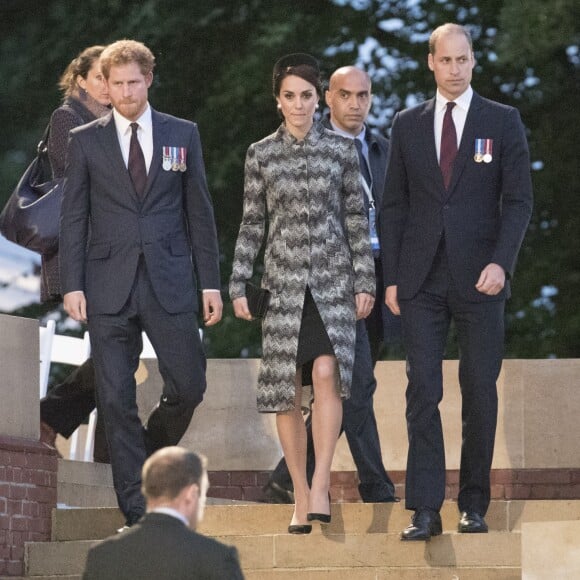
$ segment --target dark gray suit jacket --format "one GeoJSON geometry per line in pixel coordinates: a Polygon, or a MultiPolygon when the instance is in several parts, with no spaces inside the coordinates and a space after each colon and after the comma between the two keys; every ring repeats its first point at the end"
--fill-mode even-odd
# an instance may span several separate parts
{"type": "Polygon", "coordinates": [[[72,131],[68,150],[61,218],[60,239],[61,281],[63,294],[77,290],[85,290],[89,313],[115,314],[123,307],[131,290],[140,256],[144,257],[150,279],[161,305],[169,313],[193,311],[198,309],[197,282],[201,288],[220,289],[218,244],[212,204],[206,182],[199,134],[196,124],[152,110],[153,138],[153,155],[143,202],[139,200],[123,160],[112,114],[72,131]],[[168,170],[162,168],[163,146],[186,148],[186,172],[168,170]]]}
{"type": "Polygon", "coordinates": [[[228,546],[190,530],[178,519],[169,515],[157,513],[149,513],[144,516],[141,521],[129,529],[92,547],[89,552],[83,578],[89,580],[243,580],[243,574],[241,570],[236,548],[228,546]]]}
{"type": "Polygon", "coordinates": [[[486,99],[474,93],[466,121],[449,189],[445,190],[436,155],[434,132],[434,99],[397,114],[393,123],[383,202],[381,210],[381,225],[384,279],[386,286],[397,285],[399,299],[410,299],[418,292],[430,270],[441,239],[445,238],[449,267],[457,288],[465,300],[478,302],[509,297],[509,279],[513,274],[517,257],[532,211],[532,189],[528,148],[523,125],[516,109],[486,99]],[[483,268],[490,263],[497,263],[505,269],[508,280],[499,296],[487,296],[477,291],[475,285],[483,268]],[[477,138],[493,140],[493,160],[488,163],[474,161],[475,142],[477,138]]]}

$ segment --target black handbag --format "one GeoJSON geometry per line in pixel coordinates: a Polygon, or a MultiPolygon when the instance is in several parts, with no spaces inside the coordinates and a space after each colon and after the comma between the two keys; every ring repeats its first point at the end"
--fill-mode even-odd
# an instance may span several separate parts
{"type": "Polygon", "coordinates": [[[0,231],[8,240],[35,252],[48,255],[54,254],[58,249],[60,211],[62,199],[63,178],[52,179],[52,173],[48,156],[48,137],[50,129],[49,123],[37,149],[37,156],[30,164],[24,173],[10,197],[0,216],[0,231]]]}
{"type": "Polygon", "coordinates": [[[269,290],[261,288],[247,281],[245,289],[248,307],[253,318],[263,318],[266,314],[269,304],[271,295],[269,290]]]}

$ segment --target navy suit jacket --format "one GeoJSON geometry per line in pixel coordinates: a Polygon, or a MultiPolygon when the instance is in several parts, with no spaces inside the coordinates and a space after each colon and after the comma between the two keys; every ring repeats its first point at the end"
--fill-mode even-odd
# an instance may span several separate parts
{"type": "Polygon", "coordinates": [[[397,285],[398,299],[412,299],[420,289],[430,270],[441,239],[445,239],[450,272],[458,290],[465,300],[478,302],[509,297],[509,279],[513,274],[517,257],[532,212],[532,190],[528,147],[522,122],[516,109],[483,98],[474,92],[454,166],[449,190],[445,189],[436,154],[434,134],[435,98],[397,114],[393,122],[383,201],[380,213],[384,278],[385,286],[397,285]],[[498,296],[487,296],[477,291],[475,285],[484,267],[490,263],[500,264],[507,274],[506,286],[498,296]],[[480,138],[493,140],[493,160],[489,163],[474,161],[475,140],[480,138]]]}
{"type": "Polygon", "coordinates": [[[169,515],[158,513],[148,513],[136,524],[129,529],[94,546],[89,552],[84,573],[83,580],[160,580],[164,578],[174,580],[244,580],[236,547],[228,546],[190,530],[178,519],[169,515]]]}
{"type": "Polygon", "coordinates": [[[69,141],[61,215],[60,238],[61,281],[63,294],[77,290],[85,291],[89,313],[116,314],[124,306],[132,288],[139,259],[143,256],[154,291],[164,309],[171,314],[198,310],[197,283],[202,288],[220,289],[218,244],[212,204],[207,186],[198,129],[194,123],[152,110],[153,154],[143,201],[139,200],[123,160],[112,113],[89,124],[73,130],[69,141]],[[163,146],[186,148],[186,172],[162,169],[163,146]]]}

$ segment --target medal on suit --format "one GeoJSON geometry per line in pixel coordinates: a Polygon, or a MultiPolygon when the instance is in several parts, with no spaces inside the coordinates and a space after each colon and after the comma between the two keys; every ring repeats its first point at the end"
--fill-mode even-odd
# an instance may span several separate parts
{"type": "Polygon", "coordinates": [[[184,147],[180,147],[179,150],[179,157],[178,155],[179,163],[179,171],[184,172],[185,172],[187,167],[186,164],[186,148],[184,147]]]}
{"type": "Polygon", "coordinates": [[[478,163],[482,163],[484,156],[484,139],[475,138],[475,148],[474,161],[478,163]]]}
{"type": "Polygon", "coordinates": [[[485,139],[484,148],[483,162],[485,163],[489,163],[492,161],[493,157],[492,158],[493,140],[491,139],[485,139]]]}
{"type": "Polygon", "coordinates": [[[165,146],[163,148],[163,156],[162,167],[165,171],[169,171],[171,168],[172,164],[170,148],[171,147],[165,146]]]}

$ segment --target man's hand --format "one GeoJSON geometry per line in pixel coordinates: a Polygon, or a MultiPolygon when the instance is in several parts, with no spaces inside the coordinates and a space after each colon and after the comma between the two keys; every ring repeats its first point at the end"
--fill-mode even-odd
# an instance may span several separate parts
{"type": "Polygon", "coordinates": [[[218,323],[222,319],[223,306],[220,291],[206,291],[202,292],[203,308],[203,313],[205,326],[212,326],[218,323]]]}
{"type": "Polygon", "coordinates": [[[368,317],[372,310],[374,303],[375,299],[371,294],[365,293],[355,293],[356,313],[356,319],[359,320],[368,317]]]}
{"type": "Polygon", "coordinates": [[[385,293],[385,303],[394,315],[400,315],[400,310],[397,297],[397,285],[387,286],[385,293]]]}
{"type": "Polygon", "coordinates": [[[250,321],[252,320],[252,316],[249,310],[247,299],[245,296],[234,299],[232,303],[234,308],[234,313],[236,317],[242,319],[250,321]]]}
{"type": "Polygon", "coordinates": [[[503,268],[497,264],[493,263],[489,263],[482,271],[475,287],[481,293],[492,296],[496,295],[505,287],[505,272],[503,268]]]}
{"type": "Polygon", "coordinates": [[[86,307],[86,299],[83,291],[74,291],[65,294],[63,298],[63,306],[68,315],[76,321],[81,322],[87,322],[86,307]]]}

